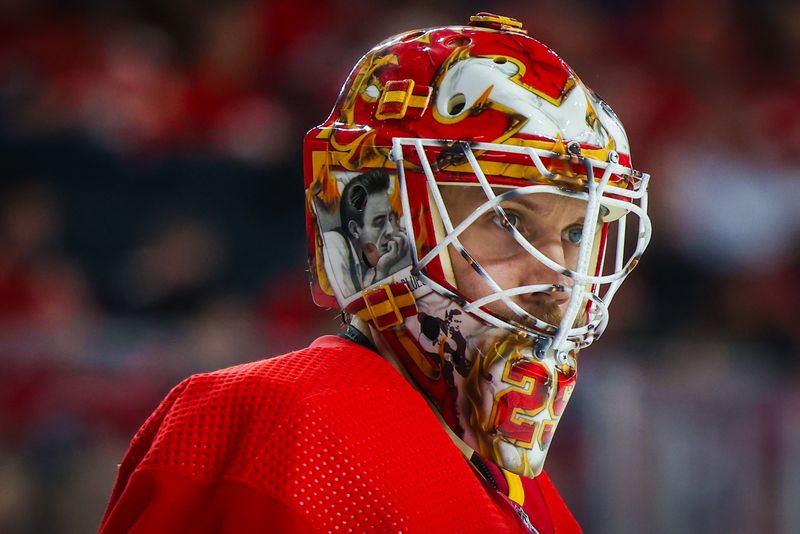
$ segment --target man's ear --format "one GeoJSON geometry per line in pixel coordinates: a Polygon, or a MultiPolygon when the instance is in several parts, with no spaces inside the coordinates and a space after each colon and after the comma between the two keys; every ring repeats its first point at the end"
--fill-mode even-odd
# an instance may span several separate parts
{"type": "Polygon", "coordinates": [[[348,232],[353,238],[358,239],[359,237],[359,228],[357,222],[351,219],[348,223],[348,229],[347,227],[348,232]]]}

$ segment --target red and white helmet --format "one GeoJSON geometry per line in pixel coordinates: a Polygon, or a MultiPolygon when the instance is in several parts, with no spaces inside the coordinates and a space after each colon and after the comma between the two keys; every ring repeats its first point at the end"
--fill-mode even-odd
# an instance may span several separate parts
{"type": "MultiPolygon", "coordinates": [[[[481,431],[522,450],[536,440],[543,452],[574,382],[575,353],[602,333],[608,319],[608,306],[625,277],[634,268],[650,239],[651,227],[646,211],[648,175],[633,170],[627,136],[613,110],[584,84],[556,53],[529,36],[517,20],[480,12],[469,24],[413,31],[390,38],[369,51],[353,69],[328,120],[305,135],[304,154],[308,241],[313,296],[318,305],[342,310],[366,320],[390,349],[406,358],[416,381],[433,397],[448,424],[462,437],[469,433],[463,414],[465,401],[447,393],[440,377],[451,353],[463,349],[465,339],[493,339],[493,350],[524,360],[529,353],[548,364],[530,375],[565,385],[548,392],[549,410],[528,410],[537,438],[511,437],[501,420],[510,398],[496,385],[489,389],[495,401],[485,406],[481,431]],[[501,203],[510,198],[545,193],[585,201],[583,235],[595,236],[581,241],[575,265],[560,265],[539,250],[510,223],[501,203]],[[540,283],[502,288],[459,239],[470,224],[486,213],[493,213],[532,261],[541,263],[570,281],[565,284],[540,283]],[[480,188],[486,199],[469,218],[453,223],[439,187],[454,184],[480,188]],[[558,325],[531,314],[516,303],[521,294],[567,292],[570,299],[558,325]],[[466,259],[492,291],[487,295],[473,300],[458,286],[453,272],[451,251],[466,259]],[[509,314],[492,311],[494,303],[502,303],[509,314]],[[501,331],[520,342],[499,341],[501,331]],[[547,420],[535,421],[534,413],[549,413],[547,420]],[[436,325],[425,322],[435,315],[436,325]]],[[[539,472],[543,455],[510,458],[495,450],[497,462],[524,475],[539,472]]],[[[508,368],[503,375],[527,372],[508,368]]],[[[467,381],[468,368],[458,370],[467,381]]],[[[486,347],[474,349],[486,356],[486,347]]]]}

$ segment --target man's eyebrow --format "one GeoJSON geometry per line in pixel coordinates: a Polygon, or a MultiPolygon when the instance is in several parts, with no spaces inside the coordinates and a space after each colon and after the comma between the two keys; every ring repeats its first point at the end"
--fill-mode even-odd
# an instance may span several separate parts
{"type": "Polygon", "coordinates": [[[499,205],[504,208],[510,204],[512,206],[517,205],[522,207],[534,213],[537,213],[541,211],[540,206],[526,202],[523,196],[515,197],[517,196],[504,199],[499,205]]]}
{"type": "MultiPolygon", "coordinates": [[[[521,195],[508,198],[501,202],[499,206],[503,207],[503,204],[518,204],[534,213],[540,212],[541,208],[536,204],[525,202],[525,196],[521,195]]],[[[605,206],[601,204],[598,214],[598,220],[601,220],[610,214],[610,210],[605,206]]],[[[584,221],[585,215],[584,215],[579,218],[580,221],[584,221]]]]}

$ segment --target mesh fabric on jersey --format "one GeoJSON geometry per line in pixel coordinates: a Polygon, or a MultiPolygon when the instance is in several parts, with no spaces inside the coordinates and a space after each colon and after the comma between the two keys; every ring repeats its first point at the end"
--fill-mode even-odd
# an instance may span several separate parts
{"type": "MultiPolygon", "coordinates": [[[[101,533],[134,532],[444,532],[520,532],[520,522],[506,501],[476,474],[458,451],[421,395],[383,358],[357,344],[327,335],[305,349],[286,355],[189,378],[173,389],[136,435],[124,459],[101,528],[101,533]]],[[[545,474],[541,474],[525,491],[539,491],[525,509],[539,533],[581,531],[545,474]]]]}

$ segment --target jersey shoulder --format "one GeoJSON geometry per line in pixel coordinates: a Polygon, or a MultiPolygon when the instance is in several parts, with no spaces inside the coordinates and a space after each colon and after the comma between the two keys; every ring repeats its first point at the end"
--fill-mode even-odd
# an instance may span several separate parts
{"type": "MultiPolygon", "coordinates": [[[[151,504],[178,484],[192,488],[180,494],[216,495],[225,487],[246,488],[257,502],[277,503],[310,525],[340,525],[344,530],[500,532],[515,531],[516,520],[485,489],[455,446],[425,399],[385,359],[352,342],[326,336],[302,351],[188,378],[173,390],[138,433],[123,463],[109,508],[109,517],[118,518],[151,504]],[[135,496],[146,490],[155,495],[142,506],[135,496]]],[[[192,509],[210,506],[207,502],[189,498],[192,509]]]]}
{"type": "Polygon", "coordinates": [[[280,356],[189,377],[174,388],[133,439],[129,454],[139,455],[137,467],[177,470],[192,478],[217,479],[224,477],[252,477],[266,464],[265,457],[289,459],[308,444],[311,433],[326,425],[330,432],[337,432],[339,427],[350,427],[358,415],[353,411],[366,398],[394,398],[410,389],[399,374],[380,356],[352,342],[332,336],[326,336],[304,349],[280,356]]]}

